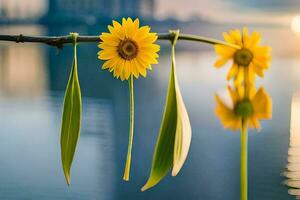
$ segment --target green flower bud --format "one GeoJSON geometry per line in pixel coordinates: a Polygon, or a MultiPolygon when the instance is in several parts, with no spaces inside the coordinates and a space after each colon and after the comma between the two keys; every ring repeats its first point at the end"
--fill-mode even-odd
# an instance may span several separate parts
{"type": "Polygon", "coordinates": [[[253,115],[254,111],[253,107],[249,99],[245,99],[239,102],[235,105],[234,110],[235,114],[244,118],[249,117],[253,115]]]}

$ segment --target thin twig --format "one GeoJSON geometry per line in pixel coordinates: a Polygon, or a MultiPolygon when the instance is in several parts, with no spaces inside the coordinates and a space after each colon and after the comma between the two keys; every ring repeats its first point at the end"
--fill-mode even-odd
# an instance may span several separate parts
{"type": "MultiPolygon", "coordinates": [[[[19,43],[23,43],[27,42],[34,43],[42,43],[57,47],[58,48],[62,48],[64,44],[69,44],[73,43],[73,40],[70,35],[62,36],[26,36],[22,34],[18,35],[0,35],[0,41],[9,41],[19,43]]],[[[183,40],[200,42],[212,44],[220,44],[232,47],[233,48],[239,48],[238,46],[231,44],[218,40],[213,39],[199,36],[195,35],[185,34],[180,34],[178,38],[178,40],[183,40]]],[[[78,36],[77,38],[77,42],[82,43],[101,42],[101,40],[99,36],[78,36]]],[[[167,40],[171,41],[174,37],[174,33],[159,33],[158,35],[158,39],[161,40],[167,40]]]]}

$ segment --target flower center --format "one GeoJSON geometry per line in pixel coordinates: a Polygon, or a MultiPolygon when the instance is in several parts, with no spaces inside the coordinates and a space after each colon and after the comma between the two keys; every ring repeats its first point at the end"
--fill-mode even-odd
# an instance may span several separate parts
{"type": "Polygon", "coordinates": [[[235,114],[239,116],[244,118],[249,117],[253,115],[254,111],[253,107],[249,99],[245,99],[239,102],[235,105],[234,110],[235,114]]]}
{"type": "Polygon", "coordinates": [[[234,55],[234,62],[241,66],[248,67],[251,62],[253,58],[253,56],[252,52],[245,48],[243,48],[241,49],[236,51],[234,55]]]}
{"type": "Polygon", "coordinates": [[[138,46],[136,42],[128,38],[126,38],[119,43],[118,48],[117,50],[119,54],[122,58],[126,60],[130,60],[137,57],[138,51],[138,46]]]}

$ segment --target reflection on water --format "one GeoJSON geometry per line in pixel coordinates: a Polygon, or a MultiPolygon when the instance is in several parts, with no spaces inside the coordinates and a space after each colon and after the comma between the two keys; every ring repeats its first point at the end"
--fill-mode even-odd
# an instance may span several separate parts
{"type": "Polygon", "coordinates": [[[112,159],[115,151],[111,148],[114,144],[111,136],[113,132],[113,119],[111,102],[101,99],[95,99],[83,98],[83,116],[81,137],[78,147],[79,150],[76,155],[72,169],[72,184],[69,189],[65,183],[63,173],[61,169],[60,156],[59,135],[60,129],[61,109],[63,98],[63,93],[47,96],[41,96],[32,100],[21,98],[15,99],[2,97],[0,101],[0,125],[1,129],[0,140],[0,160],[2,160],[0,170],[0,199],[68,199],[72,200],[77,199],[113,199],[114,193],[114,172],[115,168],[112,159]],[[101,183],[105,179],[105,184],[101,183]]]}
{"type": "Polygon", "coordinates": [[[288,193],[292,195],[295,195],[297,199],[300,199],[300,94],[295,94],[292,100],[291,112],[290,135],[290,143],[288,153],[288,163],[286,167],[286,172],[285,170],[284,174],[288,179],[284,182],[288,187],[289,185],[288,193]]]}
{"type": "MultiPolygon", "coordinates": [[[[81,136],[71,173],[72,177],[72,184],[69,189],[66,185],[61,167],[59,137],[60,133],[61,113],[64,91],[56,89],[47,89],[58,82],[64,89],[68,76],[68,72],[71,61],[71,54],[65,60],[66,66],[48,65],[48,59],[49,49],[42,45],[32,44],[15,44],[7,42],[1,42],[0,47],[0,125],[1,129],[0,140],[0,160],[4,161],[0,167],[0,199],[94,199],[114,199],[115,182],[114,147],[113,135],[114,131],[114,112],[111,100],[103,98],[97,98],[83,97],[83,106],[81,136]],[[64,68],[64,77],[61,81],[57,69],[64,68]],[[105,179],[105,184],[101,183],[105,179]],[[50,77],[49,73],[54,75],[50,77]]],[[[37,26],[21,27],[8,26],[0,28],[0,34],[15,34],[20,33],[34,35],[45,35],[44,29],[37,26]]],[[[53,47],[54,54],[58,56],[57,52],[53,47]]]]}
{"type": "MultiPolygon", "coordinates": [[[[44,49],[40,46],[31,44],[25,45],[12,45],[9,43],[1,42],[0,49],[0,89],[1,93],[6,93],[3,95],[26,96],[36,96],[40,95],[44,93],[46,88],[45,63],[45,54],[44,49]]],[[[16,32],[21,30],[25,32],[35,35],[43,35],[43,30],[40,28],[35,26],[27,27],[11,27],[1,27],[0,34],[15,34],[16,32]]]]}
{"type": "MultiPolygon", "coordinates": [[[[156,187],[144,193],[140,192],[140,188],[145,182],[149,173],[153,152],[163,110],[171,62],[169,52],[161,51],[160,62],[148,75],[146,79],[136,80],[135,88],[136,118],[131,181],[126,184],[122,179],[128,138],[129,116],[128,88],[126,83],[113,79],[109,72],[100,70],[101,63],[97,58],[97,46],[93,44],[81,44],[78,48],[78,67],[83,99],[83,119],[80,139],[72,170],[72,183],[70,189],[66,186],[60,163],[59,139],[62,102],[72,60],[72,46],[67,46],[61,51],[44,45],[30,44],[13,44],[0,42],[0,92],[0,130],[0,199],[63,199],[82,200],[89,199],[118,200],[141,199],[145,200],[162,199],[184,199],[229,200],[239,199],[239,135],[223,129],[214,113],[214,92],[225,89],[226,82],[224,76],[229,68],[217,70],[212,66],[215,60],[213,49],[204,44],[202,51],[177,51],[176,56],[179,83],[189,113],[193,131],[193,138],[189,156],[180,174],[173,178],[169,176],[156,187]]],[[[281,170],[285,167],[289,141],[290,95],[299,90],[300,59],[281,55],[274,56],[271,70],[266,73],[266,79],[257,81],[261,85],[265,85],[272,97],[274,105],[273,119],[262,123],[262,131],[258,134],[252,130],[249,135],[249,199],[262,200],[276,199],[288,200],[293,198],[282,184],[281,170]]],[[[47,30],[37,27],[24,28],[2,27],[0,33],[15,33],[55,35],[67,34],[75,30],[83,34],[95,34],[100,32],[96,29],[66,27],[47,30]]],[[[217,35],[228,28],[219,26],[215,29],[204,28],[198,31],[206,36],[210,31],[217,35]]],[[[277,35],[278,31],[272,28],[262,33],[277,35]]],[[[267,42],[272,46],[278,44],[277,40],[267,42]]],[[[184,47],[197,46],[186,42],[184,47]]],[[[290,47],[290,51],[298,52],[299,45],[296,50],[290,47]]],[[[187,28],[185,32],[196,32],[187,28]]],[[[297,165],[291,165],[289,169],[294,169],[297,165]]],[[[183,47],[179,42],[179,50],[183,47]]]]}

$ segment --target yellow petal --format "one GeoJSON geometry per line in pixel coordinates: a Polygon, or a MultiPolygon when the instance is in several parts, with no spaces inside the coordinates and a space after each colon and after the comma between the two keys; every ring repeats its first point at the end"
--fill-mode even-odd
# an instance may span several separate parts
{"type": "Polygon", "coordinates": [[[118,79],[120,77],[123,71],[123,64],[124,60],[122,59],[121,59],[115,64],[114,71],[114,77],[115,75],[118,79]]]}
{"type": "Polygon", "coordinates": [[[245,95],[245,91],[243,86],[242,85],[238,85],[237,87],[236,85],[236,90],[240,100],[244,99],[245,95]]]}
{"type": "Polygon", "coordinates": [[[223,31],[223,36],[226,42],[233,44],[235,43],[234,37],[233,39],[228,33],[224,32],[223,31]]]}
{"type": "Polygon", "coordinates": [[[137,65],[137,66],[145,68],[151,70],[152,69],[151,65],[147,62],[145,62],[139,58],[136,59],[137,65]]]}
{"type": "Polygon", "coordinates": [[[227,58],[231,58],[233,57],[236,50],[232,48],[222,45],[214,45],[215,51],[217,54],[223,57],[227,58]]]}
{"type": "Polygon", "coordinates": [[[118,46],[119,42],[119,40],[116,36],[109,33],[102,33],[100,37],[100,38],[102,41],[102,42],[106,43],[107,41],[107,43],[112,45],[113,46],[118,46]]]}
{"type": "Polygon", "coordinates": [[[238,65],[237,65],[234,63],[233,63],[227,75],[227,79],[228,81],[232,78],[237,76],[238,70],[238,65]]]}
{"type": "Polygon", "coordinates": [[[235,84],[236,86],[241,84],[243,82],[244,78],[244,67],[240,67],[239,65],[238,70],[238,72],[236,77],[235,78],[235,84]]]}
{"type": "Polygon", "coordinates": [[[261,37],[259,33],[255,31],[253,31],[250,37],[245,41],[244,42],[244,47],[249,49],[253,49],[254,47],[258,45],[261,39],[261,37]]]}
{"type": "Polygon", "coordinates": [[[124,72],[126,73],[124,74],[125,76],[126,81],[129,77],[131,73],[130,68],[130,61],[125,61],[124,72]]]}
{"type": "Polygon", "coordinates": [[[147,54],[140,54],[138,57],[138,58],[149,65],[150,64],[158,64],[158,62],[156,58],[155,58],[157,54],[155,55],[156,54],[151,55],[147,54]]]}
{"type": "Polygon", "coordinates": [[[116,51],[117,51],[117,46],[114,46],[110,43],[105,42],[107,43],[105,43],[101,42],[103,43],[99,43],[98,46],[99,48],[104,49],[112,49],[116,51]]]}
{"type": "Polygon", "coordinates": [[[125,38],[125,34],[124,30],[120,24],[118,22],[114,21],[113,22],[114,27],[113,27],[109,25],[108,28],[112,35],[115,35],[119,40],[123,40],[125,38]]]}
{"type": "Polygon", "coordinates": [[[262,86],[255,95],[253,99],[252,98],[252,103],[254,110],[255,116],[258,118],[264,119],[268,119],[271,118],[272,114],[272,103],[271,99],[262,86]]]}
{"type": "Polygon", "coordinates": [[[270,62],[267,62],[269,61],[265,59],[261,59],[253,58],[252,62],[253,64],[258,66],[259,67],[263,69],[268,69],[270,66],[270,62]]]}
{"type": "Polygon", "coordinates": [[[233,88],[229,86],[227,88],[231,97],[233,104],[234,105],[240,100],[239,97],[238,93],[236,92],[238,91],[233,90],[233,88]]]}
{"type": "Polygon", "coordinates": [[[146,37],[147,37],[148,32],[149,34],[150,28],[149,26],[143,26],[141,27],[137,30],[136,36],[135,34],[135,38],[137,41],[141,41],[146,37]]]}
{"type": "Polygon", "coordinates": [[[271,48],[268,46],[257,46],[257,47],[253,49],[254,57],[258,57],[263,55],[265,56],[269,56],[270,52],[271,52],[271,48]]]}
{"type": "Polygon", "coordinates": [[[248,35],[248,28],[247,27],[243,27],[242,32],[242,37],[243,41],[247,40],[249,36],[248,35]]]}
{"type": "Polygon", "coordinates": [[[156,33],[148,33],[144,38],[139,40],[139,42],[150,43],[154,43],[157,39],[158,37],[156,33]]]}
{"type": "Polygon", "coordinates": [[[146,70],[147,69],[139,65],[138,68],[140,74],[144,77],[146,77],[147,74],[146,70]]]}
{"type": "Polygon", "coordinates": [[[262,68],[258,65],[254,64],[250,64],[249,68],[250,66],[256,74],[261,77],[264,77],[263,68],[262,68]]]}
{"type": "Polygon", "coordinates": [[[131,18],[128,18],[127,21],[126,27],[125,25],[124,27],[126,34],[126,36],[129,38],[134,38],[134,37],[136,33],[135,26],[131,18]]]}
{"type": "Polygon", "coordinates": [[[216,95],[215,98],[217,103],[215,111],[216,114],[220,119],[224,127],[225,128],[229,128],[235,131],[241,127],[241,119],[239,116],[235,115],[234,111],[223,103],[221,99],[216,95]]]}
{"type": "Polygon", "coordinates": [[[249,98],[252,99],[253,99],[256,93],[257,92],[254,84],[249,84],[248,86],[249,90],[248,88],[249,92],[249,98]]]}
{"type": "Polygon", "coordinates": [[[146,44],[143,45],[143,44],[139,47],[141,47],[141,51],[150,51],[155,53],[156,52],[160,50],[160,46],[156,44],[151,44],[153,43],[149,44],[144,45],[146,44]]]}
{"type": "Polygon", "coordinates": [[[235,44],[242,46],[242,39],[240,31],[237,29],[229,31],[229,33],[231,37],[232,38],[233,38],[235,44]]]}
{"type": "Polygon", "coordinates": [[[218,59],[214,64],[215,67],[218,68],[219,68],[224,65],[228,62],[228,58],[227,58],[222,57],[218,59]]]}
{"type": "Polygon", "coordinates": [[[101,50],[99,53],[99,54],[98,58],[103,60],[107,60],[118,56],[117,52],[113,51],[105,50],[101,50]]]}
{"type": "Polygon", "coordinates": [[[132,72],[136,79],[137,78],[139,77],[138,65],[136,59],[135,59],[131,60],[131,62],[132,72]]]}
{"type": "Polygon", "coordinates": [[[118,62],[120,58],[116,57],[116,58],[111,59],[107,61],[103,64],[102,69],[113,68],[117,62],[118,62]]]}
{"type": "Polygon", "coordinates": [[[248,124],[250,128],[255,128],[258,132],[260,129],[260,124],[259,120],[255,117],[251,117],[251,118],[247,120],[247,124],[248,124]]]}
{"type": "Polygon", "coordinates": [[[112,22],[114,27],[117,28],[121,28],[122,27],[120,23],[114,20],[112,22]]]}
{"type": "Polygon", "coordinates": [[[255,80],[255,74],[254,70],[252,66],[252,64],[250,64],[248,70],[248,80],[247,80],[249,85],[253,85],[255,80]]]}
{"type": "Polygon", "coordinates": [[[136,31],[139,27],[139,25],[140,23],[138,18],[137,17],[134,21],[135,29],[136,31]]]}

